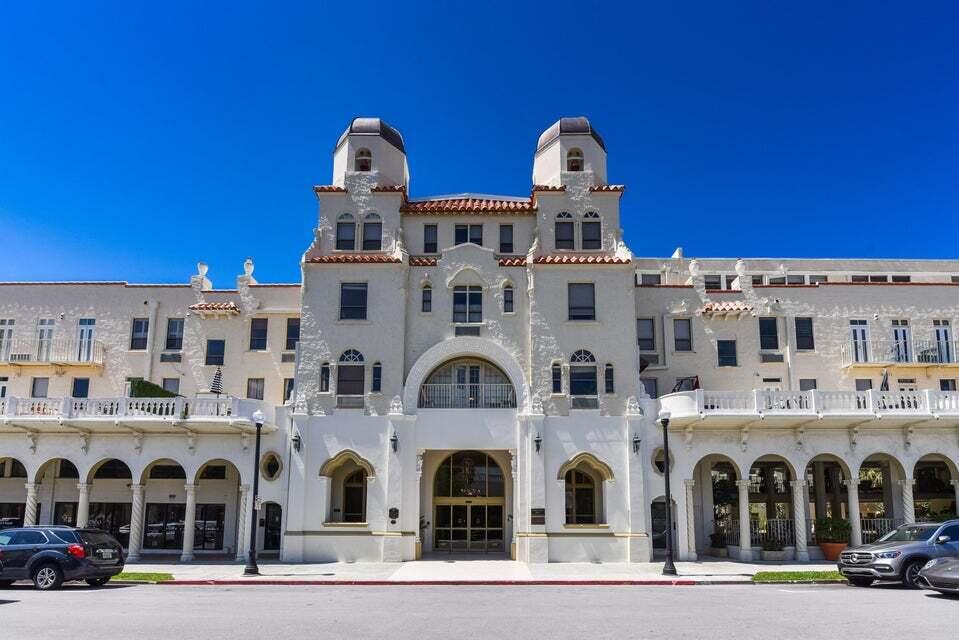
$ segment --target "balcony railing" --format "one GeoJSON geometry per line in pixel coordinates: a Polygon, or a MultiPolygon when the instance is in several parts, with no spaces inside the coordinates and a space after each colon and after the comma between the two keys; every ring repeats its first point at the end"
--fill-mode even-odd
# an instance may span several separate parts
{"type": "Polygon", "coordinates": [[[25,365],[38,364],[103,365],[105,350],[103,343],[95,340],[46,339],[42,340],[17,338],[0,341],[0,363],[25,365]]]}
{"type": "Polygon", "coordinates": [[[479,383],[475,384],[425,384],[421,386],[419,397],[419,408],[430,409],[467,409],[471,408],[488,409],[516,408],[516,398],[514,389],[511,384],[496,384],[479,383]]]}
{"type": "Polygon", "coordinates": [[[661,397],[661,403],[674,417],[739,416],[771,416],[775,415],[790,416],[896,415],[926,417],[959,416],[959,392],[927,390],[909,391],[781,391],[777,390],[721,391],[696,390],[669,394],[661,397]]]}
{"type": "Polygon", "coordinates": [[[842,366],[850,366],[876,364],[880,365],[909,364],[921,366],[926,365],[959,364],[957,354],[958,340],[939,340],[925,341],[869,339],[867,340],[850,340],[841,346],[842,366]]]}
{"type": "Polygon", "coordinates": [[[0,417],[9,419],[22,418],[57,418],[66,420],[136,418],[162,419],[249,418],[256,409],[255,403],[225,396],[220,398],[129,398],[125,397],[103,398],[22,398],[14,397],[0,398],[0,417]]]}

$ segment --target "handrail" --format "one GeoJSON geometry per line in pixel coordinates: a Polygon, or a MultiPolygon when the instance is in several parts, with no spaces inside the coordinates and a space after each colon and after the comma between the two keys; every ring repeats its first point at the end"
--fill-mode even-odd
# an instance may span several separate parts
{"type": "Polygon", "coordinates": [[[513,385],[506,383],[483,383],[443,384],[430,383],[421,385],[418,404],[419,408],[436,408],[440,409],[457,408],[516,408],[516,397],[513,385]]]}
{"type": "Polygon", "coordinates": [[[87,340],[56,338],[49,339],[27,338],[0,339],[0,362],[12,364],[103,364],[106,349],[103,342],[95,340],[87,340]]]}

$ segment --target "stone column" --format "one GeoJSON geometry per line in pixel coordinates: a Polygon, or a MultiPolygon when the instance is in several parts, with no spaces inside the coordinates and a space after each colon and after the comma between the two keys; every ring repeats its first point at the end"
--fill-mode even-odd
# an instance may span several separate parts
{"type": "Polygon", "coordinates": [[[188,562],[194,559],[193,551],[194,547],[195,525],[196,497],[196,484],[185,484],[186,493],[185,520],[183,535],[183,543],[180,561],[184,562],[188,562]]]}
{"type": "Polygon", "coordinates": [[[131,484],[132,495],[131,518],[129,530],[129,537],[127,562],[135,562],[139,561],[142,542],[142,533],[144,502],[144,486],[141,484],[131,484]]]}
{"type": "Polygon", "coordinates": [[[809,556],[807,541],[807,515],[808,505],[805,488],[807,484],[805,480],[794,480],[790,482],[793,490],[793,507],[794,533],[796,557],[796,561],[809,561],[809,556]]]}
{"type": "Polygon", "coordinates": [[[248,542],[246,541],[247,529],[247,513],[248,507],[250,486],[242,483],[239,487],[239,495],[237,519],[237,536],[235,560],[244,563],[247,559],[247,552],[248,542]]]}
{"type": "Polygon", "coordinates": [[[24,526],[35,526],[37,523],[37,510],[38,504],[36,483],[29,482],[24,485],[27,492],[24,516],[24,526]]]}
{"type": "Polygon", "coordinates": [[[89,489],[90,485],[86,483],[78,483],[77,487],[79,494],[76,523],[76,528],[82,528],[87,526],[89,518],[89,489]]]}
{"type": "Polygon", "coordinates": [[[815,518],[824,518],[826,515],[826,476],[823,462],[813,462],[814,482],[815,512],[815,518]]]}
{"type": "Polygon", "coordinates": [[[914,502],[913,487],[915,483],[915,479],[910,478],[898,481],[901,487],[902,495],[902,499],[903,519],[905,524],[911,524],[915,522],[915,507],[914,502]]]}
{"type": "Polygon", "coordinates": [[[695,522],[695,498],[694,493],[695,479],[684,479],[685,486],[686,518],[688,561],[697,561],[695,522]]]}
{"type": "Polygon", "coordinates": [[[750,517],[749,508],[749,480],[742,479],[735,482],[738,488],[739,516],[740,552],[740,561],[752,562],[750,517]]]}
{"type": "Polygon", "coordinates": [[[956,509],[959,510],[959,479],[954,479],[950,481],[954,488],[956,509]]]}
{"type": "Polygon", "coordinates": [[[849,516],[849,520],[851,527],[851,533],[850,546],[858,546],[862,545],[862,532],[858,490],[859,482],[859,478],[845,480],[844,483],[847,488],[847,492],[849,516]]]}

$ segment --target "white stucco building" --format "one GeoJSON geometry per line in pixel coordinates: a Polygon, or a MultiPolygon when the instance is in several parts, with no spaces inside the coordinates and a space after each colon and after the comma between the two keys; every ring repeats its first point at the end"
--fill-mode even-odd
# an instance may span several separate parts
{"type": "Polygon", "coordinates": [[[519,561],[646,562],[663,548],[665,507],[660,409],[669,412],[674,542],[679,559],[721,554],[749,560],[774,550],[798,559],[817,558],[814,521],[827,516],[850,521],[852,542],[871,539],[897,523],[955,511],[959,480],[959,365],[952,328],[959,319],[959,261],[744,259],[637,258],[623,242],[619,213],[625,187],[608,183],[606,144],[586,118],[563,118],[540,135],[533,160],[531,193],[522,197],[469,194],[413,198],[403,136],[379,118],[357,118],[335,144],[331,184],[314,187],[320,210],[314,238],[302,257],[301,283],[257,284],[249,260],[231,289],[214,289],[203,264],[186,285],[63,283],[0,283],[0,523],[94,523],[116,532],[134,557],[161,554],[243,557],[253,502],[249,494],[254,466],[261,475],[258,546],[289,561],[408,561],[427,553],[510,554],[519,561]],[[253,414],[266,414],[262,458],[253,461],[253,414]]]}

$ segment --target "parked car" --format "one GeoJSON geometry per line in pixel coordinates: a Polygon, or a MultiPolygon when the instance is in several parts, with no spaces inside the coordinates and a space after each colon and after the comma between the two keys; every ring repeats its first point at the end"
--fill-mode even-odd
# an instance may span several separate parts
{"type": "Polygon", "coordinates": [[[899,581],[911,588],[918,588],[917,578],[922,568],[932,559],[948,557],[959,557],[959,519],[938,523],[922,523],[903,525],[885,535],[874,543],[845,550],[841,553],[838,563],[838,570],[855,586],[868,586],[877,581],[899,581]]]}
{"type": "Polygon", "coordinates": [[[39,590],[56,590],[66,581],[85,581],[92,586],[101,586],[123,570],[124,560],[121,546],[114,538],[104,531],[93,529],[78,529],[60,526],[42,526],[17,528],[0,531],[0,553],[5,567],[0,577],[0,587],[6,587],[18,580],[31,580],[39,590]]]}
{"type": "Polygon", "coordinates": [[[934,590],[944,594],[959,595],[959,558],[945,558],[941,557],[933,559],[926,563],[920,571],[917,578],[917,583],[921,588],[934,590]]]}

